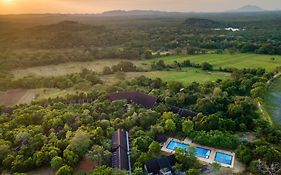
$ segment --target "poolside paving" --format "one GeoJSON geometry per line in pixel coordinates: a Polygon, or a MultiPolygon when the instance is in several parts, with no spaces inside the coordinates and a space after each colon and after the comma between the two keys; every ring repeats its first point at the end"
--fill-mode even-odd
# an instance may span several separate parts
{"type": "Polygon", "coordinates": [[[169,138],[163,145],[161,149],[161,151],[171,154],[173,154],[176,152],[167,148],[167,147],[170,142],[173,141],[186,144],[190,146],[195,148],[198,147],[210,150],[211,152],[208,158],[205,158],[196,156],[199,160],[205,163],[211,164],[215,162],[220,164],[221,166],[225,167],[234,168],[235,157],[235,153],[230,151],[223,150],[201,145],[194,143],[189,139],[186,139],[182,141],[174,138],[169,138]],[[215,161],[216,152],[218,152],[230,155],[232,156],[232,161],[231,165],[230,165],[215,161]]]}

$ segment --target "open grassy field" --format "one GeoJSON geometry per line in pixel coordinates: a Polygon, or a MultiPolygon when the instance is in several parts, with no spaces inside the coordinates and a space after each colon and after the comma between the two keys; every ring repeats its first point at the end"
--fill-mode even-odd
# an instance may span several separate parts
{"type": "MultiPolygon", "coordinates": [[[[216,67],[231,67],[240,69],[245,68],[264,68],[269,71],[274,70],[277,66],[281,66],[281,56],[262,55],[254,54],[205,54],[203,55],[194,55],[174,56],[164,57],[146,60],[133,60],[134,64],[145,68],[149,67],[149,64],[154,61],[163,60],[168,63],[175,61],[181,62],[185,60],[189,60],[194,63],[208,62],[216,67]],[[272,56],[275,60],[271,60],[272,56]]],[[[121,61],[126,61],[122,59],[105,59],[103,60],[98,60],[90,62],[75,62],[67,63],[56,65],[51,65],[45,66],[35,67],[24,69],[20,69],[11,71],[15,78],[19,78],[30,75],[51,76],[55,76],[68,74],[78,72],[85,68],[99,72],[101,72],[105,66],[110,66],[118,64],[121,61]]]]}
{"type": "MultiPolygon", "coordinates": [[[[164,57],[146,60],[133,60],[135,65],[145,68],[149,68],[151,63],[154,61],[163,60],[167,63],[171,63],[175,61],[181,62],[185,60],[189,60],[194,63],[208,62],[216,67],[232,67],[240,69],[243,68],[265,68],[269,71],[274,70],[276,67],[281,65],[281,56],[260,55],[254,54],[207,54],[203,55],[194,55],[174,56],[164,57]],[[274,61],[270,58],[275,57],[274,61]]],[[[84,68],[96,71],[101,72],[105,66],[110,66],[118,64],[121,61],[126,61],[121,59],[106,59],[102,60],[98,60],[90,62],[73,62],[56,65],[43,66],[11,71],[15,78],[19,78],[30,75],[47,76],[56,76],[79,72],[84,68]]],[[[185,84],[196,82],[202,83],[208,81],[214,81],[218,79],[224,80],[230,78],[230,75],[222,72],[214,72],[216,71],[209,72],[194,68],[186,68],[181,71],[162,71],[140,72],[135,72],[125,73],[125,78],[128,79],[144,75],[151,78],[160,78],[164,81],[179,81],[185,84]]],[[[5,92],[0,92],[0,104],[8,105],[13,105],[23,103],[30,103],[36,95],[39,99],[52,97],[62,96],[68,93],[75,93],[74,90],[67,90],[49,89],[45,90],[41,89],[36,90],[32,89],[33,90],[13,90],[5,92]]],[[[267,102],[270,113],[274,116],[280,115],[281,111],[270,106],[275,106],[281,103],[280,98],[281,100],[280,93],[281,89],[275,89],[281,86],[281,82],[277,83],[272,88],[272,92],[269,96],[268,102],[267,102]]],[[[107,83],[112,83],[118,81],[117,75],[100,76],[107,83]]],[[[280,116],[277,120],[281,121],[280,116]]],[[[280,109],[281,106],[275,107],[280,109]]]]}
{"type": "Polygon", "coordinates": [[[273,83],[269,90],[269,91],[266,96],[265,101],[265,108],[268,112],[270,116],[271,116],[273,120],[279,123],[279,126],[281,126],[281,79],[279,78],[273,83]]]}
{"type": "Polygon", "coordinates": [[[68,94],[72,94],[76,93],[76,91],[72,89],[63,90],[57,89],[52,89],[46,88],[44,89],[27,89],[29,90],[23,89],[17,89],[5,91],[0,91],[0,105],[11,106],[19,104],[28,104],[32,102],[35,98],[37,99],[54,98],[60,96],[64,96],[68,94]]]}
{"type": "MultiPolygon", "coordinates": [[[[109,66],[110,67],[117,64],[122,61],[127,61],[129,60],[117,59],[105,59],[103,60],[98,60],[90,62],[74,62],[66,63],[55,65],[41,66],[37,67],[33,67],[25,69],[21,69],[13,70],[12,73],[16,79],[31,75],[46,76],[58,76],[63,75],[80,72],[83,68],[86,68],[97,72],[101,72],[105,66],[109,66]]],[[[134,64],[138,66],[141,66],[142,61],[134,60],[134,64]]]]}
{"type": "MultiPolygon", "coordinates": [[[[187,68],[181,71],[160,71],[140,72],[131,72],[125,73],[125,79],[129,79],[141,76],[145,76],[153,79],[156,78],[160,78],[164,81],[168,82],[173,81],[178,81],[183,83],[184,84],[189,84],[193,82],[204,83],[202,82],[211,81],[215,81],[219,79],[223,80],[228,79],[230,78],[230,74],[221,72],[209,72],[194,68],[187,68]]],[[[102,76],[102,79],[107,83],[116,82],[117,77],[115,76],[117,75],[105,75],[107,76],[102,76]]]]}
{"type": "Polygon", "coordinates": [[[189,84],[193,82],[204,83],[202,82],[210,81],[214,81],[218,79],[220,79],[224,80],[230,78],[230,76],[231,75],[220,72],[211,72],[203,71],[199,69],[192,68],[188,68],[183,71],[160,71],[148,72],[144,75],[151,78],[160,78],[164,81],[168,81],[166,82],[173,81],[179,81],[185,84],[189,84]]]}
{"type": "Polygon", "coordinates": [[[229,67],[241,69],[246,68],[264,68],[269,71],[274,70],[277,66],[281,66],[281,56],[270,55],[250,54],[242,54],[238,53],[236,54],[208,54],[200,55],[178,56],[172,56],[153,59],[149,60],[150,62],[159,60],[163,60],[167,63],[172,63],[170,62],[176,61],[181,62],[185,60],[189,60],[194,63],[199,63],[207,62],[211,64],[216,68],[223,67],[229,67]],[[275,58],[275,61],[271,60],[271,58],[275,58]]]}

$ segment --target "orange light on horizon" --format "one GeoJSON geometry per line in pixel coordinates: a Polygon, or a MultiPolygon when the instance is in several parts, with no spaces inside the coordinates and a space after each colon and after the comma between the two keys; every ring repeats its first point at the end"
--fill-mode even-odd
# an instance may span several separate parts
{"type": "Polygon", "coordinates": [[[9,4],[14,2],[14,0],[0,0],[1,1],[5,4],[9,4]]]}

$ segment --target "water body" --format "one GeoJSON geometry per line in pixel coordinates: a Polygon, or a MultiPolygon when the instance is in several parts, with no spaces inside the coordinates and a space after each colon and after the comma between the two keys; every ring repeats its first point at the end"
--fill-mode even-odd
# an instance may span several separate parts
{"type": "Polygon", "coordinates": [[[278,122],[281,127],[281,78],[279,78],[273,83],[269,90],[269,91],[266,96],[265,101],[267,111],[268,111],[274,120],[274,121],[278,122]]]}

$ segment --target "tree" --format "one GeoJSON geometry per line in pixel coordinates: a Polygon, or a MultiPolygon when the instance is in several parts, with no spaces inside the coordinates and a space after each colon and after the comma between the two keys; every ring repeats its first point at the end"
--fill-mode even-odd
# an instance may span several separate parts
{"type": "Polygon", "coordinates": [[[180,82],[176,81],[172,81],[168,83],[168,87],[171,91],[176,92],[174,93],[181,91],[179,90],[183,88],[183,84],[180,82]]]}
{"type": "Polygon", "coordinates": [[[215,162],[211,164],[213,168],[214,173],[215,172],[218,172],[220,170],[221,166],[221,165],[215,162]]]}
{"type": "Polygon", "coordinates": [[[251,150],[247,147],[243,145],[240,145],[237,150],[236,152],[238,157],[240,161],[244,163],[245,165],[249,165],[250,161],[251,163],[252,158],[252,154],[251,150]]]}
{"type": "Polygon", "coordinates": [[[133,172],[133,175],[143,175],[144,173],[142,168],[140,167],[136,167],[133,172]]]}
{"type": "Polygon", "coordinates": [[[197,159],[194,154],[195,153],[195,149],[191,147],[190,146],[189,150],[177,149],[175,151],[175,156],[181,170],[187,170],[193,168],[197,168],[199,165],[199,163],[197,159]]]}
{"type": "Polygon", "coordinates": [[[137,148],[137,149],[141,151],[146,152],[148,151],[148,148],[152,140],[150,137],[146,136],[140,136],[133,140],[133,146],[137,148]]]}
{"type": "Polygon", "coordinates": [[[65,149],[63,152],[63,157],[67,163],[68,164],[72,166],[73,166],[78,162],[79,156],[72,151],[68,149],[65,149]]]}
{"type": "Polygon", "coordinates": [[[149,146],[149,151],[147,151],[151,154],[155,155],[159,154],[159,153],[161,149],[161,147],[159,143],[155,141],[153,141],[149,146]]]}
{"type": "Polygon", "coordinates": [[[7,141],[0,139],[0,163],[2,163],[2,162],[8,153],[10,148],[10,145],[11,143],[7,141]]]}
{"type": "Polygon", "coordinates": [[[172,119],[169,119],[165,121],[165,129],[168,131],[173,132],[176,128],[176,124],[175,123],[172,119]]]}
{"type": "Polygon", "coordinates": [[[201,68],[204,70],[208,70],[209,71],[213,70],[213,66],[210,64],[206,62],[204,62],[201,64],[201,68]]]}
{"type": "Polygon", "coordinates": [[[52,159],[50,163],[51,164],[51,168],[55,171],[56,171],[61,167],[62,167],[64,163],[62,158],[58,156],[57,156],[53,158],[52,159]]]}
{"type": "Polygon", "coordinates": [[[144,57],[145,59],[149,59],[153,57],[152,51],[150,50],[146,50],[144,53],[144,57]]]}
{"type": "Polygon", "coordinates": [[[107,66],[106,65],[103,69],[103,74],[106,75],[112,74],[111,68],[107,66]]]}
{"type": "Polygon", "coordinates": [[[192,121],[190,120],[185,120],[182,124],[182,130],[187,137],[193,130],[194,125],[192,121]]]}
{"type": "Polygon", "coordinates": [[[68,149],[73,151],[80,156],[84,155],[87,151],[91,143],[90,135],[86,132],[81,130],[77,130],[79,131],[76,131],[74,137],[71,139],[69,144],[67,148],[68,149]]]}
{"type": "Polygon", "coordinates": [[[86,157],[98,163],[98,165],[109,164],[111,155],[111,153],[103,148],[103,147],[98,145],[94,145],[91,149],[86,155],[86,157]]]}
{"type": "Polygon", "coordinates": [[[187,171],[187,175],[200,175],[201,174],[200,170],[193,168],[192,168],[187,171]]]}
{"type": "Polygon", "coordinates": [[[56,173],[56,175],[71,175],[73,171],[71,167],[67,165],[64,166],[61,167],[61,169],[60,167],[56,173]]]}
{"type": "Polygon", "coordinates": [[[258,97],[262,97],[260,98],[264,97],[264,96],[266,93],[266,88],[263,86],[259,86],[251,90],[251,92],[250,92],[252,97],[257,98],[258,97]]]}

